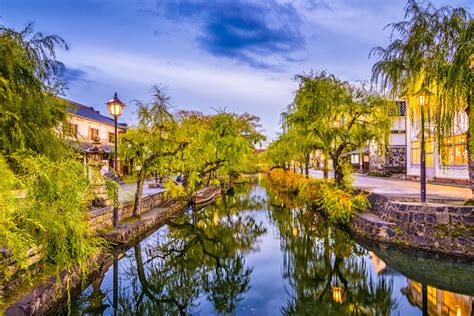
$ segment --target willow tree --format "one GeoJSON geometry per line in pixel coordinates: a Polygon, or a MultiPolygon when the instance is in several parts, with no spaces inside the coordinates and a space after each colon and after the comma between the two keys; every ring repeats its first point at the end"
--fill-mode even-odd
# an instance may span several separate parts
{"type": "Polygon", "coordinates": [[[169,167],[169,163],[180,147],[174,136],[177,126],[174,117],[169,111],[170,103],[170,98],[162,87],[155,84],[152,88],[153,100],[147,103],[136,100],[138,120],[138,125],[129,129],[121,137],[121,147],[119,151],[125,162],[131,166],[137,182],[134,201],[133,216],[139,216],[140,212],[143,187],[146,178],[157,174],[170,174],[169,167]]]}
{"type": "Polygon", "coordinates": [[[67,107],[58,100],[55,96],[63,91],[65,84],[62,77],[64,65],[56,59],[55,51],[57,47],[68,49],[67,45],[61,37],[54,35],[44,35],[40,32],[34,33],[33,24],[29,24],[24,30],[19,31],[0,25],[0,153],[5,155],[10,163],[14,162],[11,156],[14,152],[27,150],[32,152],[44,154],[51,158],[57,158],[61,156],[61,148],[65,148],[64,144],[60,141],[53,129],[66,119],[67,107]]]}
{"type": "Polygon", "coordinates": [[[223,184],[227,183],[238,175],[254,168],[253,152],[256,145],[265,138],[260,132],[259,118],[246,113],[238,114],[221,111],[212,115],[205,115],[201,113],[181,111],[179,115],[177,138],[188,144],[185,149],[177,153],[173,162],[173,167],[175,171],[183,176],[186,192],[190,194],[202,185],[219,182],[223,184]]]}
{"type": "Polygon", "coordinates": [[[387,114],[388,101],[363,86],[357,86],[341,81],[334,76],[325,72],[310,72],[312,73],[295,76],[299,86],[295,96],[295,107],[289,115],[288,121],[294,122],[293,126],[311,135],[301,139],[317,149],[321,149],[331,160],[333,164],[335,182],[341,185],[345,184],[345,167],[344,154],[365,147],[370,140],[377,140],[379,145],[383,145],[388,136],[390,125],[390,120],[387,114]],[[304,124],[304,127],[297,127],[304,124]]]}
{"type": "MultiPolygon", "coordinates": [[[[410,104],[412,120],[421,120],[422,116],[426,117],[426,121],[434,128],[434,136],[438,143],[442,143],[444,138],[452,134],[454,128],[455,116],[465,110],[469,116],[472,103],[472,72],[469,68],[469,61],[473,53],[473,20],[467,9],[459,7],[455,8],[448,6],[437,8],[430,3],[422,4],[415,0],[409,0],[405,9],[405,20],[387,25],[392,30],[391,43],[386,47],[376,47],[371,51],[371,55],[376,55],[380,59],[374,65],[372,71],[372,81],[379,85],[389,93],[392,98],[405,97],[410,104]],[[418,96],[425,93],[429,94],[429,102],[419,107],[418,96]]],[[[472,135],[472,128],[469,128],[469,162],[471,187],[473,182],[472,135]]]]}

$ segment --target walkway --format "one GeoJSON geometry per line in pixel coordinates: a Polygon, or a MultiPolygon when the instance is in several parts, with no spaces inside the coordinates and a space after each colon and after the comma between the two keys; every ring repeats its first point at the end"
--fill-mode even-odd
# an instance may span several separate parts
{"type": "MultiPolygon", "coordinates": [[[[119,198],[121,202],[126,201],[133,200],[136,189],[136,183],[137,182],[133,181],[131,182],[121,183],[120,185],[122,189],[122,190],[119,191],[119,198]]],[[[144,184],[142,195],[142,197],[160,192],[166,191],[165,190],[164,188],[150,188],[148,187],[148,183],[153,182],[153,180],[147,180],[144,184]]]]}
{"type": "MultiPolygon", "coordinates": [[[[409,181],[400,179],[376,177],[358,174],[353,174],[354,182],[354,186],[359,189],[396,198],[402,198],[419,199],[420,195],[420,183],[415,181],[409,181]]],[[[471,190],[468,188],[437,184],[427,184],[427,200],[446,201],[463,201],[472,197],[471,190]]],[[[317,178],[323,178],[323,174],[322,171],[316,170],[310,170],[310,176],[317,178]]]]}

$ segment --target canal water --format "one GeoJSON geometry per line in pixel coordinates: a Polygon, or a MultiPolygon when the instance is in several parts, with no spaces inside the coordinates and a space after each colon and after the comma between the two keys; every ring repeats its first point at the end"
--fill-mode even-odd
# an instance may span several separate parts
{"type": "Polygon", "coordinates": [[[433,315],[473,315],[474,264],[412,255],[394,249],[357,242],[346,232],[330,225],[318,214],[298,207],[291,198],[271,187],[263,177],[259,176],[253,182],[238,186],[214,203],[199,210],[189,209],[130,248],[117,252],[115,258],[108,263],[102,274],[73,299],[71,314],[108,315],[213,315],[217,314],[262,315],[420,315],[426,314],[433,315]]]}

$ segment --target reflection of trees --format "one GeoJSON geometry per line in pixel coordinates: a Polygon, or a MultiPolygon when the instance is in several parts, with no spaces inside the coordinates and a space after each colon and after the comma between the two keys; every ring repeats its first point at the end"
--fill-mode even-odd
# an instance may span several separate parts
{"type": "MultiPolygon", "coordinates": [[[[393,285],[381,277],[372,278],[365,262],[360,256],[366,251],[355,244],[347,233],[339,229],[329,226],[322,217],[308,210],[300,209],[289,209],[276,203],[269,203],[270,218],[278,228],[280,236],[282,250],[284,254],[284,268],[283,276],[288,280],[290,287],[288,291],[290,297],[286,307],[281,310],[285,314],[303,314],[342,315],[346,314],[363,315],[389,315],[391,309],[395,307],[395,303],[391,297],[393,285]],[[335,292],[341,293],[340,297],[335,292]]],[[[269,201],[282,200],[273,196],[271,191],[269,201]]]]}
{"type": "Polygon", "coordinates": [[[259,209],[264,204],[257,198],[252,198],[237,189],[232,196],[224,196],[214,204],[194,214],[190,217],[186,215],[180,216],[168,224],[168,230],[165,234],[134,247],[134,255],[128,259],[130,263],[119,295],[120,309],[124,314],[185,314],[195,309],[197,300],[204,295],[212,302],[217,312],[233,312],[245,293],[249,288],[251,269],[246,267],[244,255],[254,250],[255,240],[265,232],[261,224],[257,224],[251,216],[240,211],[248,209],[259,209]]]}

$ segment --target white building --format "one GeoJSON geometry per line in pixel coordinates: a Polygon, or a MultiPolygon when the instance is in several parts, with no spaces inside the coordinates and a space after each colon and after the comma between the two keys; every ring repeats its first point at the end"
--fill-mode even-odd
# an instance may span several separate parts
{"type": "Polygon", "coordinates": [[[379,141],[375,140],[369,142],[368,146],[363,149],[348,153],[350,157],[353,168],[359,171],[366,172],[370,171],[382,173],[405,173],[406,167],[406,158],[407,154],[406,143],[406,105],[405,101],[396,101],[394,106],[390,108],[389,115],[392,119],[391,128],[391,132],[388,140],[389,142],[385,149],[385,154],[381,155],[379,145],[383,143],[383,139],[379,141]]]}
{"type": "MultiPolygon", "coordinates": [[[[102,163],[104,171],[108,171],[114,168],[113,152],[114,150],[114,120],[101,114],[92,107],[87,106],[68,100],[64,100],[72,106],[68,110],[70,114],[67,124],[63,129],[70,144],[82,152],[85,164],[90,159],[98,160],[102,163]]],[[[118,123],[118,133],[124,133],[128,124],[118,123]]],[[[125,171],[120,169],[119,174],[125,171]]]]}
{"type": "MultiPolygon", "coordinates": [[[[465,184],[469,184],[468,163],[468,158],[466,136],[469,122],[466,113],[463,112],[456,116],[454,124],[453,136],[446,137],[439,151],[439,144],[434,142],[433,133],[433,128],[427,124],[425,128],[426,152],[426,170],[427,178],[440,182],[465,184]]],[[[420,121],[414,121],[413,123],[407,110],[406,122],[407,130],[407,166],[406,173],[408,178],[419,178],[420,174],[420,121]]]]}

